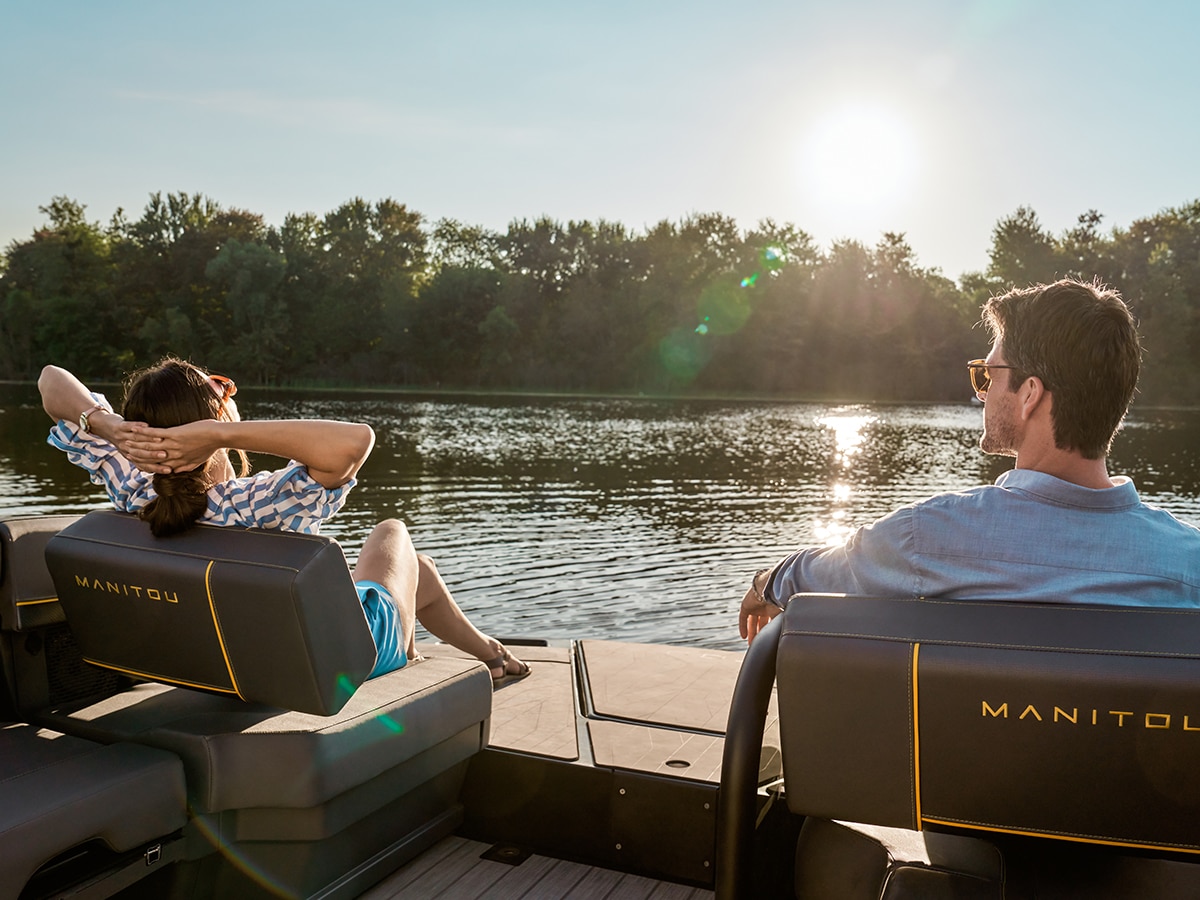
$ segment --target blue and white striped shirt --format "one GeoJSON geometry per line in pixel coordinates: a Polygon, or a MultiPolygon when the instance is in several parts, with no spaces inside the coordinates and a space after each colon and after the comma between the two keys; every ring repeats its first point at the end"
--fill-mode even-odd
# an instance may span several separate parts
{"type": "MultiPolygon", "coordinates": [[[[321,523],[340,511],[356,482],[353,478],[337,488],[328,489],[312,478],[304,464],[292,459],[284,468],[231,479],[213,486],[207,492],[207,509],[199,521],[220,526],[233,525],[314,534],[318,533],[321,523]]],[[[95,435],[83,433],[76,424],[61,420],[51,429],[47,443],[65,452],[71,462],[88,472],[91,482],[104,487],[111,502],[118,511],[136,513],[156,497],[152,482],[153,476],[137,468],[111,444],[95,435]]],[[[92,393],[97,402],[109,405],[102,394],[92,393]]]]}

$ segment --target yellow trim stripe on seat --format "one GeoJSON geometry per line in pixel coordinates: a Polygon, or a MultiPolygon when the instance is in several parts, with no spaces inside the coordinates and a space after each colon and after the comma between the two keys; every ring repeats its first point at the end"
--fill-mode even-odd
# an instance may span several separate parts
{"type": "Polygon", "coordinates": [[[205,570],[205,585],[216,635],[220,645],[233,690],[240,699],[245,699],[241,693],[237,683],[224,641],[217,614],[211,588],[210,577],[211,570],[215,564],[215,560],[210,560],[205,570]]]}
{"type": "Polygon", "coordinates": [[[141,679],[186,687],[231,694],[237,693],[232,689],[220,686],[196,683],[174,678],[162,676],[154,673],[130,669],[83,657],[84,661],[90,664],[141,679]]]}
{"type": "Polygon", "coordinates": [[[58,596],[44,599],[34,600],[16,601],[15,605],[17,608],[21,607],[58,602],[58,596]]]}
{"type": "Polygon", "coordinates": [[[913,644],[912,653],[912,708],[914,791],[914,804],[915,830],[921,831],[922,825],[920,772],[919,709],[918,680],[919,642],[913,644]]]}
{"type": "Polygon", "coordinates": [[[1058,833],[979,825],[926,817],[924,821],[931,824],[981,831],[1070,841],[1074,842],[1135,849],[1166,850],[1183,853],[1200,854],[1200,849],[1183,847],[1175,844],[1164,843],[1160,844],[1120,841],[1069,835],[1058,833]]]}

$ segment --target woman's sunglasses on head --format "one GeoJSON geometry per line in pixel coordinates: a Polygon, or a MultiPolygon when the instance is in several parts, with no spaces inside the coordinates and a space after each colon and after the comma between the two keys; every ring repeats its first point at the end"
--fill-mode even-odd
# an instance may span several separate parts
{"type": "Polygon", "coordinates": [[[206,377],[213,383],[215,389],[219,388],[220,396],[220,405],[223,410],[229,399],[237,394],[237,387],[234,381],[230,378],[226,376],[214,374],[210,374],[206,377]]]}

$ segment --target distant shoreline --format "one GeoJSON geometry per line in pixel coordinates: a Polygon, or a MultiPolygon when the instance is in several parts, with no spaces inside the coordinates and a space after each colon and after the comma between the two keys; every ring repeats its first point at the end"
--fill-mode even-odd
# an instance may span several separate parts
{"type": "MultiPolygon", "coordinates": [[[[982,407],[970,398],[960,401],[940,399],[918,399],[906,400],[810,397],[720,393],[668,394],[577,391],[573,392],[551,391],[390,386],[260,385],[243,382],[244,388],[267,392],[347,393],[359,396],[373,394],[392,396],[424,396],[440,398],[493,398],[569,400],[637,400],[655,402],[749,403],[771,405],[806,404],[844,406],[879,406],[888,407],[966,405],[982,407]]],[[[1140,405],[1135,402],[1132,410],[1183,412],[1200,410],[1200,405],[1140,405]]],[[[0,385],[36,387],[36,381],[0,379],[0,385]]],[[[107,388],[121,386],[118,381],[89,381],[90,385],[107,388]]]]}

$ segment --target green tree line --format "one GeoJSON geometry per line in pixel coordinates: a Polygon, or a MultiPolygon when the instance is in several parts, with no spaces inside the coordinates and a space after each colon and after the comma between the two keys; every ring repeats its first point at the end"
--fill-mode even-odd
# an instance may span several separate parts
{"type": "Polygon", "coordinates": [[[994,225],[987,269],[952,282],[937,269],[921,267],[903,233],[885,233],[875,247],[844,239],[823,251],[802,228],[765,219],[745,232],[728,216],[710,212],[659,223],[639,233],[612,221],[514,220],[503,233],[444,219],[432,223],[397,201],[353,199],[325,215],[290,215],[276,228],[252,212],[224,207],[201,194],[154,194],[136,221],[119,210],[107,224],[87,220],[83,204],[63,196],[40,208],[47,221],[26,240],[12,241],[0,258],[0,379],[31,379],[47,361],[66,366],[88,379],[113,379],[168,352],[190,358],[249,383],[555,391],[740,394],[852,400],[949,400],[966,395],[965,360],[986,353],[986,336],[976,326],[980,304],[993,292],[1066,276],[1096,277],[1122,291],[1138,317],[1147,349],[1141,403],[1192,405],[1200,387],[1200,200],[1104,232],[1100,213],[1089,211],[1061,235],[1044,229],[1034,211],[1023,206],[994,225]]]}

